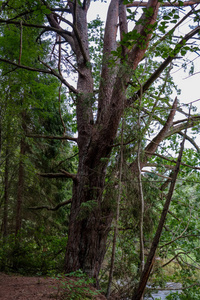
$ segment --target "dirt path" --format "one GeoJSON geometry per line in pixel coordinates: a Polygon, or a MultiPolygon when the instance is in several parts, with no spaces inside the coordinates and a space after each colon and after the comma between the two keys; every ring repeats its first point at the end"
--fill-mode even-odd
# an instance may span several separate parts
{"type": "MultiPolygon", "coordinates": [[[[61,287],[61,282],[55,279],[50,278],[36,277],[27,277],[16,275],[7,275],[3,273],[0,273],[0,300],[44,300],[55,299],[60,300],[71,299],[67,295],[63,296],[63,290],[61,287]]],[[[95,300],[105,300],[106,298],[101,295],[94,297],[95,300]]],[[[81,298],[76,298],[79,299],[81,298]]]]}

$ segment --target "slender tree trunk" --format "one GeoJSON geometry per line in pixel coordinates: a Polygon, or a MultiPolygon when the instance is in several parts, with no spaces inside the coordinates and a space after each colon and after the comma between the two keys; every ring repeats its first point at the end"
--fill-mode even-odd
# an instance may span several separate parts
{"type": "Polygon", "coordinates": [[[4,180],[4,201],[3,218],[3,236],[4,242],[8,234],[8,211],[9,193],[9,176],[8,178],[9,170],[9,150],[8,145],[6,145],[6,149],[5,156],[6,154],[5,163],[4,180]]]}
{"type": "Polygon", "coordinates": [[[111,292],[111,287],[113,278],[114,266],[115,262],[116,246],[118,234],[118,225],[120,213],[120,203],[122,191],[122,176],[123,158],[123,134],[124,124],[124,120],[123,118],[122,123],[121,138],[120,157],[119,173],[118,188],[118,194],[117,201],[116,214],[114,230],[113,242],[111,259],[111,263],[109,275],[108,285],[106,297],[109,299],[111,292]]]}
{"type": "MultiPolygon", "coordinates": [[[[148,281],[152,268],[154,264],[156,252],[160,239],[165,222],[166,218],[169,208],[173,194],[174,189],[176,181],[178,175],[181,162],[181,160],[184,148],[185,137],[185,135],[181,144],[181,147],[174,172],[167,197],[164,205],[163,209],[157,229],[154,238],[152,242],[151,248],[145,264],[143,272],[142,272],[138,288],[137,289],[132,298],[132,300],[142,300],[143,298],[144,291],[148,281]]],[[[186,136],[186,132],[185,130],[185,134],[186,136]]]]}
{"type": "MultiPolygon", "coordinates": [[[[22,208],[24,193],[24,157],[26,150],[25,138],[24,135],[21,139],[20,144],[20,156],[18,174],[18,182],[17,199],[16,216],[15,235],[16,237],[22,226],[22,208]]],[[[22,134],[24,134],[26,129],[25,120],[25,112],[22,112],[22,127],[24,131],[22,134]]]]}
{"type": "Polygon", "coordinates": [[[23,161],[25,153],[25,143],[24,138],[22,138],[20,144],[20,157],[18,175],[18,182],[17,199],[16,218],[15,233],[16,237],[21,228],[22,222],[22,205],[23,201],[24,185],[24,163],[23,161]]]}

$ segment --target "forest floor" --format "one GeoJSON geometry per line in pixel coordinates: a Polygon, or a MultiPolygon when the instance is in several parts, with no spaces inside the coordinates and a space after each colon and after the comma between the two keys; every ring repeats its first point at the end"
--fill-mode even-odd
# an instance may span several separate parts
{"type": "MultiPolygon", "coordinates": [[[[64,281],[60,279],[60,280],[48,277],[30,277],[18,275],[8,275],[0,272],[0,300],[44,300],[55,299],[59,300],[74,299],[80,299],[84,300],[84,299],[107,300],[104,296],[100,294],[91,298],[86,296],[82,296],[78,293],[81,293],[81,287],[77,288],[76,281],[74,278],[65,278],[64,281]],[[71,290],[64,290],[67,285],[71,286],[71,290]],[[72,286],[72,282],[74,282],[74,289],[72,286]],[[77,289],[77,298],[75,293],[77,289]]],[[[91,293],[95,293],[95,289],[91,287],[87,288],[91,293]]]]}

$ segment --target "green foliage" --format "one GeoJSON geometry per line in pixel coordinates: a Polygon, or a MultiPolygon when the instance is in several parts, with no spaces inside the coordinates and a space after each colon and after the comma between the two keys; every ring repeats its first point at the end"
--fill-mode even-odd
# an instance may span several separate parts
{"type": "Polygon", "coordinates": [[[64,299],[69,300],[93,299],[93,298],[99,294],[99,291],[92,289],[92,284],[94,284],[94,280],[90,278],[80,270],[76,270],[78,271],[67,274],[61,275],[63,274],[59,274],[55,277],[60,281],[60,286],[63,291],[63,295],[64,299]]]}
{"type": "MultiPolygon", "coordinates": [[[[75,109],[76,99],[70,93],[66,97],[66,90],[60,87],[60,82],[46,74],[30,72],[1,62],[1,74],[2,80],[0,89],[1,105],[0,119],[2,128],[1,137],[6,143],[2,143],[0,169],[1,174],[0,185],[4,187],[5,161],[9,156],[9,173],[8,236],[0,241],[0,269],[4,271],[12,271],[24,274],[53,274],[61,271],[64,251],[69,218],[69,208],[63,207],[57,212],[42,210],[31,210],[30,207],[40,206],[53,207],[72,196],[72,184],[66,180],[51,179],[50,181],[38,177],[37,173],[59,173],[61,168],[73,173],[77,170],[78,159],[75,155],[78,151],[78,146],[58,140],[25,138],[26,129],[30,134],[51,135],[75,134],[77,130],[75,109]],[[16,200],[18,181],[16,174],[19,162],[23,163],[25,172],[23,193],[24,199],[22,214],[22,231],[17,239],[13,237],[16,200]],[[26,154],[21,158],[20,151],[20,142],[24,137],[26,145],[26,154]],[[26,128],[23,128],[22,115],[25,111],[26,116],[25,121],[26,128]]],[[[122,75],[128,72],[131,76],[126,96],[132,104],[125,109],[123,124],[123,157],[122,188],[114,278],[115,283],[131,283],[128,288],[132,289],[137,285],[140,275],[140,255],[139,236],[141,215],[137,176],[131,177],[130,166],[137,159],[138,143],[141,142],[141,160],[145,159],[145,148],[156,133],[161,130],[167,119],[171,106],[174,91],[179,92],[170,75],[171,66],[165,69],[160,77],[151,86],[146,94],[142,95],[142,101],[135,101],[135,95],[158,68],[162,59],[179,54],[184,56],[189,50],[194,52],[199,49],[193,45],[188,46],[184,40],[180,45],[173,29],[179,19],[179,8],[163,9],[156,24],[144,27],[143,35],[134,29],[124,35],[116,50],[112,52],[114,58],[108,58],[111,67],[116,67],[116,61],[124,61],[120,70],[122,75]],[[128,55],[123,56],[123,46],[130,51],[135,47],[145,49],[147,45],[144,36],[153,33],[149,49],[144,59],[134,72],[127,64],[128,55]]],[[[152,272],[151,283],[164,287],[167,279],[183,283],[194,284],[199,274],[195,272],[195,262],[200,260],[199,242],[197,238],[200,234],[199,219],[199,173],[182,165],[180,175],[157,253],[162,263],[156,263],[152,272]],[[162,265],[174,258],[178,258],[171,273],[162,265]]],[[[7,59],[18,62],[21,49],[22,51],[21,64],[44,69],[47,61],[51,69],[57,69],[56,56],[52,56],[52,51],[55,33],[43,32],[41,28],[20,26],[20,22],[41,25],[46,23],[46,15],[51,11],[39,1],[18,1],[10,0],[9,5],[3,13],[10,19],[14,18],[18,25],[4,24],[0,36],[0,56],[6,55],[7,59]],[[20,50],[20,41],[21,33],[23,42],[20,50]]],[[[148,160],[151,170],[142,176],[142,181],[144,196],[144,237],[145,255],[148,255],[168,189],[160,191],[165,181],[162,176],[169,177],[173,163],[159,157],[153,157],[148,160]]],[[[98,94],[101,78],[103,51],[103,22],[98,18],[88,24],[89,48],[91,61],[87,63],[87,68],[92,70],[95,92],[88,94],[85,102],[86,108],[91,105],[95,116],[97,109],[98,94]]],[[[118,130],[111,156],[101,159],[101,163],[108,166],[106,177],[106,187],[101,205],[106,212],[115,211],[119,185],[118,177],[121,155],[120,151],[122,122],[118,130]]],[[[93,283],[79,270],[78,272],[68,275],[77,278],[65,281],[66,275],[61,276],[63,292],[67,299],[90,299],[94,295],[88,285],[93,283]]],[[[178,156],[180,138],[175,135],[165,140],[158,150],[158,154],[165,155],[169,159],[171,155],[178,156]]],[[[78,218],[82,220],[90,215],[98,208],[96,198],[80,204],[78,218]]],[[[195,166],[199,164],[199,155],[190,149],[185,149],[182,162],[195,166]]],[[[72,78],[77,66],[75,59],[66,45],[62,44],[66,57],[70,57],[70,63],[76,66],[63,71],[64,76],[72,78]]],[[[169,296],[179,299],[196,299],[197,291],[195,286],[179,295],[169,296]]],[[[143,26],[145,20],[137,21],[137,12],[128,9],[128,20],[139,26],[143,26]]],[[[50,1],[45,2],[51,7],[67,8],[65,1],[50,1]]],[[[105,272],[102,276],[105,284],[110,263],[111,247],[107,253],[105,272]]],[[[143,8],[145,18],[152,17],[153,8],[143,8]]],[[[194,134],[200,130],[197,123],[193,128],[194,134]]],[[[190,63],[190,74],[194,73],[194,65],[190,63]]],[[[112,242],[112,232],[110,230],[108,244],[112,242]]],[[[181,63],[185,69],[188,62],[181,63]]],[[[124,4],[132,3],[132,1],[126,0],[124,4]]],[[[0,205],[4,196],[2,191],[0,205]]],[[[0,211],[1,219],[4,211],[0,211]]],[[[200,17],[197,14],[195,21],[200,17]]]]}
{"type": "Polygon", "coordinates": [[[195,285],[197,286],[193,286],[189,288],[184,290],[180,293],[176,292],[177,293],[172,293],[165,298],[168,300],[198,300],[199,298],[199,284],[195,285]]]}
{"type": "Polygon", "coordinates": [[[66,237],[55,235],[49,235],[45,232],[45,228],[38,228],[37,231],[30,232],[30,230],[26,232],[20,232],[17,238],[13,235],[9,235],[6,240],[0,242],[0,270],[6,272],[14,272],[19,273],[25,275],[41,275],[54,274],[61,271],[63,263],[64,257],[64,253],[67,239],[66,237]]]}

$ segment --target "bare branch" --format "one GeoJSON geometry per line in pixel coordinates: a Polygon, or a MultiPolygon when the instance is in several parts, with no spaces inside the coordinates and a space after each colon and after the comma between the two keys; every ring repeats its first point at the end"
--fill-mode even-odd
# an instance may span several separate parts
{"type": "Polygon", "coordinates": [[[197,124],[200,120],[200,115],[190,115],[190,118],[187,113],[187,115],[185,114],[187,117],[187,118],[179,120],[173,122],[173,126],[174,125],[186,122],[188,121],[188,116],[191,123],[191,121],[193,121],[195,121],[193,122],[197,121],[197,124]]]}
{"type": "Polygon", "coordinates": [[[68,178],[70,178],[75,182],[77,183],[78,180],[76,174],[72,174],[62,169],[60,171],[68,178]]]}
{"type": "MultiPolygon", "coordinates": [[[[139,1],[135,1],[132,3],[130,3],[125,6],[127,7],[146,7],[148,4],[148,2],[139,1]]],[[[172,2],[174,3],[167,2],[163,2],[162,1],[161,6],[174,7],[180,7],[180,3],[178,2],[172,2]]],[[[186,1],[182,3],[182,6],[190,6],[200,3],[200,1],[198,0],[194,0],[196,1],[186,1]]]]}
{"type": "Polygon", "coordinates": [[[59,209],[61,207],[71,203],[72,201],[72,199],[70,199],[65,201],[61,203],[60,203],[54,207],[44,206],[33,207],[29,207],[29,209],[34,210],[38,210],[45,209],[53,211],[55,211],[59,209]]]}
{"type": "Polygon", "coordinates": [[[76,94],[79,92],[65,80],[61,75],[51,68],[46,63],[42,62],[45,66],[49,68],[49,70],[36,68],[31,67],[22,65],[14,62],[7,59],[0,58],[0,61],[4,62],[19,68],[31,71],[43,73],[54,75],[56,77],[66,86],[68,87],[70,91],[76,94]]]}
{"type": "MultiPolygon", "coordinates": [[[[198,116],[194,118],[192,116],[187,123],[183,119],[183,123],[175,126],[172,126],[169,131],[165,134],[165,138],[167,138],[173,135],[174,134],[179,133],[186,128],[190,128],[195,126],[196,125],[200,123],[200,116],[198,116]]],[[[181,122],[180,120],[179,122],[181,122]]]]}
{"type": "MultiPolygon", "coordinates": [[[[164,156],[157,153],[153,153],[152,155],[159,157],[172,163],[176,163],[177,162],[173,159],[171,159],[169,158],[164,156]]],[[[182,162],[181,161],[181,165],[191,168],[191,169],[200,170],[200,167],[193,166],[186,164],[182,162]]]]}
{"type": "Polygon", "coordinates": [[[35,138],[51,139],[60,140],[70,140],[76,142],[77,142],[77,138],[74,138],[69,136],[63,135],[65,136],[51,136],[32,134],[26,134],[26,137],[35,138]]]}
{"type": "Polygon", "coordinates": [[[19,27],[21,22],[22,26],[34,28],[45,29],[45,31],[53,31],[61,35],[66,34],[66,35],[70,35],[71,33],[66,30],[61,29],[63,28],[58,28],[49,26],[33,24],[23,22],[19,21],[15,21],[11,20],[0,19],[0,23],[10,24],[19,25],[19,27]]]}
{"type": "MultiPolygon", "coordinates": [[[[176,59],[176,55],[189,39],[190,39],[196,34],[200,31],[200,26],[197,26],[197,27],[184,36],[181,40],[176,46],[174,50],[172,52],[167,58],[158,68],[150,77],[142,87],[143,92],[144,94],[155,81],[169,64],[175,59],[176,59]]],[[[139,98],[140,92],[140,88],[134,95],[131,99],[128,99],[128,103],[129,105],[133,102],[131,101],[135,101],[139,98]]]]}
{"type": "MultiPolygon", "coordinates": [[[[75,25],[67,20],[61,16],[55,13],[53,14],[57,17],[62,21],[66,23],[71,26],[73,30],[77,40],[82,54],[85,61],[86,62],[90,61],[89,60],[89,59],[84,49],[80,35],[75,25]]],[[[61,28],[60,25],[59,27],[61,28]]],[[[55,23],[54,24],[55,26],[55,23]]],[[[75,52],[76,54],[76,51],[75,52]]]]}
{"type": "Polygon", "coordinates": [[[38,176],[49,178],[66,178],[66,175],[63,173],[37,173],[38,176]]]}
{"type": "Polygon", "coordinates": [[[171,181],[173,179],[171,177],[165,176],[161,174],[149,171],[145,170],[143,170],[140,172],[153,174],[159,177],[167,179],[171,181]]]}
{"type": "Polygon", "coordinates": [[[61,173],[38,173],[36,174],[42,177],[51,178],[68,178],[72,179],[76,184],[77,182],[77,178],[76,174],[73,174],[66,171],[62,169],[61,170],[60,169],[61,173]]]}
{"type": "MultiPolygon", "coordinates": [[[[200,151],[200,148],[199,147],[192,138],[187,135],[186,134],[186,139],[192,144],[199,154],[200,151]]],[[[181,132],[177,133],[182,136],[185,134],[181,132]]]]}
{"type": "Polygon", "coordinates": [[[62,8],[58,7],[59,8],[50,8],[50,9],[53,13],[54,11],[57,12],[55,11],[60,12],[65,12],[71,14],[71,10],[66,8],[62,8]]]}
{"type": "Polygon", "coordinates": [[[40,61],[41,63],[49,69],[50,69],[51,73],[52,74],[60,80],[64,85],[68,87],[70,91],[76,94],[78,94],[78,91],[64,79],[62,75],[57,72],[44,62],[42,61],[40,61]]]}
{"type": "Polygon", "coordinates": [[[11,65],[14,65],[15,67],[25,69],[31,71],[43,73],[52,74],[49,70],[44,69],[34,68],[22,65],[18,65],[20,64],[14,62],[7,59],[0,58],[0,61],[7,63],[11,65]]]}
{"type": "Polygon", "coordinates": [[[172,107],[171,111],[165,124],[161,131],[158,134],[152,141],[152,142],[149,143],[145,149],[145,152],[148,152],[148,156],[150,152],[154,153],[157,148],[157,147],[160,143],[166,136],[166,134],[171,126],[173,122],[174,117],[176,112],[177,104],[178,104],[177,97],[176,97],[172,107]]]}
{"type": "MultiPolygon", "coordinates": [[[[147,159],[151,157],[155,152],[162,140],[164,140],[167,133],[173,122],[173,119],[176,112],[177,104],[178,102],[176,97],[171,110],[171,111],[165,124],[162,129],[152,141],[146,146],[145,151],[145,155],[143,159],[141,159],[141,169],[146,165],[147,161],[147,159]]],[[[137,163],[135,160],[130,166],[131,169],[134,170],[136,169],[136,165],[137,163]]]]}

